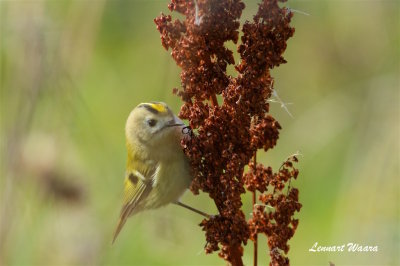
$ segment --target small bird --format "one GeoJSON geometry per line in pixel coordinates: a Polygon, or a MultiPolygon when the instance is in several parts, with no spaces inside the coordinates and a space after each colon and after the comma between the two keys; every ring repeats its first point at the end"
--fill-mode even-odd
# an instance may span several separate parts
{"type": "Polygon", "coordinates": [[[127,152],[128,153],[127,166],[124,183],[124,191],[123,206],[120,215],[119,221],[113,237],[113,244],[125,223],[128,217],[144,210],[157,208],[170,203],[175,203],[182,206],[204,215],[204,214],[194,209],[179,202],[179,199],[189,186],[192,180],[189,161],[184,153],[180,144],[181,139],[185,136],[184,131],[185,125],[178,117],[174,115],[166,104],[161,102],[152,102],[148,103],[142,103],[135,107],[128,117],[125,128],[127,152]]]}

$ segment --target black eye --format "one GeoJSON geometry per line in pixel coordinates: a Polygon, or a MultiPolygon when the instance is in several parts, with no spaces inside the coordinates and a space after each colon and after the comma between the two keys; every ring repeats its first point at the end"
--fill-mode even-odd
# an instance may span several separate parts
{"type": "Polygon", "coordinates": [[[147,120],[147,122],[150,127],[154,127],[157,123],[158,122],[154,119],[151,119],[147,120]]]}

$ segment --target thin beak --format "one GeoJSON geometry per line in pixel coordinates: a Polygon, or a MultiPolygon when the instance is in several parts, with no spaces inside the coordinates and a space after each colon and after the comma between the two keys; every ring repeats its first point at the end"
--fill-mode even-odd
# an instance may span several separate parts
{"type": "Polygon", "coordinates": [[[176,122],[178,121],[172,120],[170,121],[169,121],[167,125],[164,127],[170,127],[181,126],[185,126],[185,124],[181,123],[176,122]]]}
{"type": "Polygon", "coordinates": [[[167,127],[185,126],[185,125],[182,120],[181,120],[176,116],[174,114],[174,118],[169,121],[168,122],[166,126],[167,127]]]}
{"type": "Polygon", "coordinates": [[[176,121],[175,119],[168,121],[164,126],[156,131],[157,132],[158,132],[171,127],[184,126],[186,125],[181,121],[180,120],[176,121]]]}

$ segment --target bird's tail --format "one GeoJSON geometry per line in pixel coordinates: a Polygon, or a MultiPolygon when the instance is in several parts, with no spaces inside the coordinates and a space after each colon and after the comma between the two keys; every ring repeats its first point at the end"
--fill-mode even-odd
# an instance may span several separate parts
{"type": "Polygon", "coordinates": [[[114,234],[112,242],[113,245],[115,241],[124,225],[128,217],[126,216],[121,216],[118,223],[116,228],[114,234]]]}

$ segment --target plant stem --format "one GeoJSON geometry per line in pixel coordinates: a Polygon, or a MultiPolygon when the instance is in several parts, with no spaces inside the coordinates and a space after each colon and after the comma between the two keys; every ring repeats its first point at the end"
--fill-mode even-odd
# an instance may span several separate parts
{"type": "Polygon", "coordinates": [[[217,98],[215,94],[213,94],[210,96],[210,100],[213,107],[214,107],[218,106],[218,102],[217,98]]]}
{"type": "MultiPolygon", "coordinates": [[[[256,266],[257,266],[258,254],[258,237],[257,233],[254,237],[254,250],[253,257],[254,261],[253,265],[256,266]]],[[[254,207],[256,203],[256,191],[254,191],[253,193],[252,191],[253,205],[253,214],[254,212],[254,207]]]]}
{"type": "MultiPolygon", "coordinates": [[[[243,266],[242,256],[241,249],[240,251],[241,247],[240,245],[233,245],[229,247],[229,252],[231,256],[231,260],[230,262],[232,266],[243,266]]],[[[213,107],[218,107],[218,101],[215,93],[210,96],[210,100],[213,107]]],[[[218,206],[217,202],[215,202],[217,205],[218,210],[220,210],[219,206],[218,206]]]]}
{"type": "MultiPolygon", "coordinates": [[[[258,236],[257,233],[254,237],[254,246],[253,261],[253,265],[256,266],[257,266],[258,262],[258,236]]],[[[256,190],[252,192],[253,214],[254,217],[254,209],[256,202],[257,204],[256,194],[256,190]]],[[[254,166],[255,165],[257,164],[256,159],[256,152],[253,157],[254,166]]]]}
{"type": "Polygon", "coordinates": [[[230,247],[231,261],[232,266],[242,266],[244,265],[242,259],[242,257],[240,249],[241,246],[239,245],[235,245],[237,246],[232,246],[230,247]]]}

